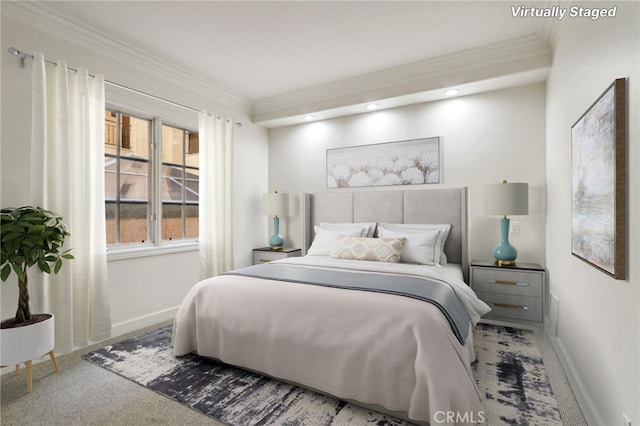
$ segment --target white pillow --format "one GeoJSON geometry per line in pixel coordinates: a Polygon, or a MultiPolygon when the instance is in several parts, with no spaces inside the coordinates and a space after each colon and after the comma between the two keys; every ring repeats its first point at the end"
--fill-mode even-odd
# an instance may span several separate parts
{"type": "Polygon", "coordinates": [[[438,264],[443,265],[447,265],[447,259],[444,248],[446,241],[451,229],[451,224],[413,224],[391,223],[381,223],[377,225],[379,229],[393,230],[399,232],[409,232],[407,233],[423,232],[426,230],[437,230],[441,231],[438,237],[438,243],[440,254],[438,264]]]}
{"type": "Polygon", "coordinates": [[[353,229],[362,229],[361,237],[373,237],[375,230],[376,226],[376,222],[350,223],[340,223],[320,222],[319,225],[320,228],[332,230],[353,229]]]}
{"type": "Polygon", "coordinates": [[[314,226],[315,236],[311,245],[306,255],[313,256],[329,256],[334,237],[340,235],[357,237],[361,236],[362,229],[358,228],[354,229],[342,229],[332,230],[320,228],[319,226],[314,226]]]}
{"type": "Polygon", "coordinates": [[[433,265],[440,264],[441,249],[439,248],[438,238],[441,232],[440,230],[425,230],[421,232],[411,232],[390,230],[382,228],[378,230],[381,238],[404,238],[405,242],[402,249],[401,262],[406,263],[422,264],[427,265],[433,265]]]}
{"type": "Polygon", "coordinates": [[[400,263],[403,249],[404,238],[380,238],[340,236],[335,236],[330,253],[331,258],[344,259],[363,260],[396,263],[400,263]]]}

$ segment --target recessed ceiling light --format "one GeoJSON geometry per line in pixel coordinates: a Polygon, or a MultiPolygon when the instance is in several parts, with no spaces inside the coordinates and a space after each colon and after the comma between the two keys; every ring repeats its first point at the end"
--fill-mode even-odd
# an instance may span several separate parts
{"type": "Polygon", "coordinates": [[[369,110],[375,110],[379,108],[379,106],[378,105],[374,103],[369,103],[371,104],[367,104],[366,107],[369,110]]]}
{"type": "Polygon", "coordinates": [[[310,115],[307,115],[302,118],[306,121],[310,121],[314,120],[314,116],[310,115]]]}
{"type": "Polygon", "coordinates": [[[449,96],[453,96],[459,93],[460,91],[457,89],[450,89],[445,92],[445,95],[449,96]]]}

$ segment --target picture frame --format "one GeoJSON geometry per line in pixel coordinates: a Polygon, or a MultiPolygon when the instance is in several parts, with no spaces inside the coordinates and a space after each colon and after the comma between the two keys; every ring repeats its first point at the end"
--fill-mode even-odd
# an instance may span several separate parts
{"type": "Polygon", "coordinates": [[[572,254],[615,279],[626,279],[626,128],[626,79],[620,78],[615,80],[575,123],[571,128],[572,158],[572,254]]]}
{"type": "Polygon", "coordinates": [[[327,188],[346,188],[376,186],[427,184],[442,184],[441,137],[436,137],[425,138],[330,149],[326,150],[326,166],[327,188]]]}

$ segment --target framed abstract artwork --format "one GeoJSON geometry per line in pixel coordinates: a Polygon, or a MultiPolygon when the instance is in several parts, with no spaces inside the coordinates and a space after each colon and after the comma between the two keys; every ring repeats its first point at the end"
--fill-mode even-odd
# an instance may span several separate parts
{"type": "Polygon", "coordinates": [[[426,138],[376,144],[330,149],[326,150],[327,188],[344,188],[374,186],[427,184],[436,184],[441,183],[441,142],[439,137],[426,138]]]}
{"type": "Polygon", "coordinates": [[[626,79],[616,79],[576,122],[571,128],[572,158],[572,254],[605,273],[617,279],[625,279],[626,275],[626,79]]]}

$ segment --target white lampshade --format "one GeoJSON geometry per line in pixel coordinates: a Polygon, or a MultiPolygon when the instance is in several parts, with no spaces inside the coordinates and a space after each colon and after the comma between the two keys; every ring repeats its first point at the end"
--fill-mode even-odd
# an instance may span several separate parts
{"type": "Polygon", "coordinates": [[[276,191],[272,193],[263,194],[263,214],[271,216],[285,216],[289,214],[289,193],[279,193],[276,191]]]}
{"type": "Polygon", "coordinates": [[[528,215],[528,183],[508,183],[505,179],[502,183],[485,185],[484,192],[484,215],[528,215]]]}

